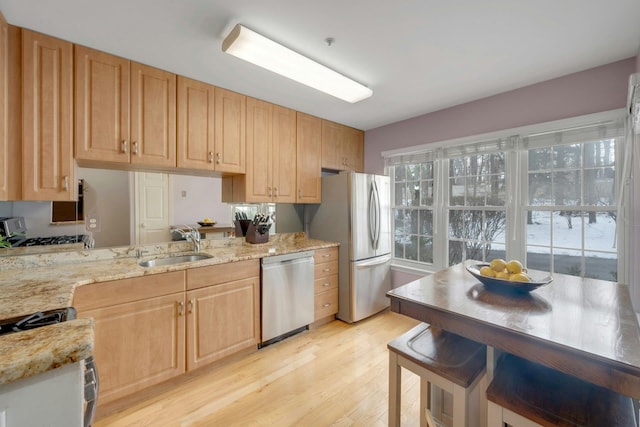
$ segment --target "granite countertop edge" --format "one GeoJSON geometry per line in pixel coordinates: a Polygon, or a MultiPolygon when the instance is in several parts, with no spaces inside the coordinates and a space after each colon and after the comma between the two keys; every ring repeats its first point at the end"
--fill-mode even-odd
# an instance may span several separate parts
{"type": "MultiPolygon", "coordinates": [[[[18,268],[6,268],[0,272],[0,320],[46,310],[72,306],[75,287],[96,283],[201,267],[303,251],[337,247],[338,243],[306,238],[305,233],[290,233],[261,244],[249,244],[238,238],[204,244],[200,252],[212,257],[201,261],[153,267],[142,267],[137,264],[141,259],[134,256],[114,257],[110,259],[86,260],[79,257],[72,263],[67,255],[61,263],[51,263],[48,259],[43,261],[44,265],[18,268]]],[[[93,354],[93,319],[80,318],[74,320],[26,331],[0,336],[0,386],[33,376],[64,365],[82,360],[93,354]]],[[[176,247],[179,252],[190,252],[184,247],[168,244],[169,250],[161,245],[155,245],[143,255],[142,260],[175,254],[176,247]]],[[[133,254],[134,250],[126,250],[133,254]]]]}

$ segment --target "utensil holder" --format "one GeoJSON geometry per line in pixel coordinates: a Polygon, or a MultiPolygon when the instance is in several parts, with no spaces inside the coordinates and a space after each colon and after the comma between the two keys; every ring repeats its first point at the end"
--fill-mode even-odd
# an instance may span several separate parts
{"type": "Polygon", "coordinates": [[[253,223],[250,223],[247,230],[245,238],[246,242],[254,244],[261,243],[265,243],[269,241],[269,231],[261,235],[256,228],[253,223]]]}
{"type": "Polygon", "coordinates": [[[247,235],[248,228],[249,226],[252,222],[251,220],[237,220],[234,222],[235,228],[235,233],[236,237],[245,236],[247,235]]]}

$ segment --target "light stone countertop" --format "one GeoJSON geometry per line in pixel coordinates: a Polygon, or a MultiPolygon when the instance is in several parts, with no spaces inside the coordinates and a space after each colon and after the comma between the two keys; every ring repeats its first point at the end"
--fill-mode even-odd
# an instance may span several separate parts
{"type": "MultiPolygon", "coordinates": [[[[203,240],[200,252],[213,257],[201,261],[153,267],[140,267],[135,254],[137,249],[144,251],[142,260],[178,253],[190,252],[192,245],[186,241],[138,247],[128,247],[53,254],[42,254],[0,258],[0,319],[6,319],[36,312],[72,306],[74,289],[78,286],[99,282],[129,278],[237,261],[338,246],[339,244],[306,238],[304,233],[272,234],[268,243],[258,244],[245,243],[244,238],[231,238],[215,240],[203,240]]],[[[91,319],[77,319],[56,325],[0,336],[0,385],[38,374],[54,368],[86,358],[93,353],[93,323],[91,319]]]]}

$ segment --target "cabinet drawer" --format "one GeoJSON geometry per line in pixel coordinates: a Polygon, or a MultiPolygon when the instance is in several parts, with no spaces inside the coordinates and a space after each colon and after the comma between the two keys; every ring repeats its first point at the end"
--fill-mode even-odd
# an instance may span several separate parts
{"type": "Polygon", "coordinates": [[[338,274],[338,260],[330,262],[321,264],[314,264],[314,278],[316,279],[325,277],[338,274]]]}
{"type": "Polygon", "coordinates": [[[314,320],[318,320],[338,312],[338,288],[320,293],[315,295],[315,301],[314,320]]]}
{"type": "Polygon", "coordinates": [[[186,286],[188,290],[195,289],[218,284],[231,282],[248,278],[260,276],[260,261],[257,259],[235,262],[231,262],[217,265],[195,268],[187,270],[186,280],[187,284],[186,286]]]}
{"type": "Polygon", "coordinates": [[[331,289],[334,289],[338,287],[338,275],[332,275],[326,277],[316,278],[314,281],[314,290],[316,294],[327,291],[331,289]]]}
{"type": "Polygon", "coordinates": [[[185,276],[184,271],[176,271],[133,278],[102,282],[77,287],[74,293],[73,305],[79,312],[104,307],[180,292],[185,291],[185,276]]]}
{"type": "Polygon", "coordinates": [[[331,261],[338,260],[338,247],[332,247],[330,248],[322,249],[314,251],[314,263],[317,264],[325,263],[331,261]]]}

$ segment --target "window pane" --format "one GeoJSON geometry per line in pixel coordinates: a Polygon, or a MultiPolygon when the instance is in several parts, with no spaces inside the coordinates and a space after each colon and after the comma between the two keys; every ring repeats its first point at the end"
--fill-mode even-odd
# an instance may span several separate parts
{"type": "Polygon", "coordinates": [[[489,175],[487,178],[487,200],[486,205],[491,206],[506,206],[506,194],[505,190],[506,186],[505,181],[505,177],[504,173],[499,175],[489,175]]]}
{"type": "Polygon", "coordinates": [[[543,148],[539,149],[529,150],[528,153],[529,171],[535,171],[548,170],[552,168],[552,155],[553,151],[552,148],[543,148]]]}
{"type": "Polygon", "coordinates": [[[497,244],[493,243],[494,244],[488,245],[484,261],[489,261],[498,258],[502,259],[506,259],[506,249],[505,245],[501,244],[497,244]]]}
{"type": "Polygon", "coordinates": [[[466,180],[466,197],[465,206],[485,206],[485,195],[486,193],[484,183],[484,177],[468,177],[466,180]]]}
{"type": "Polygon", "coordinates": [[[434,183],[433,180],[421,181],[420,198],[420,206],[433,206],[434,189],[433,188],[434,183]]]}
{"type": "Polygon", "coordinates": [[[464,246],[465,250],[464,259],[484,260],[484,252],[485,246],[483,243],[475,241],[467,241],[464,246]]]}
{"type": "Polygon", "coordinates": [[[582,166],[581,155],[581,144],[574,144],[572,145],[563,145],[554,147],[554,154],[553,152],[554,160],[553,166],[555,169],[574,168],[578,168],[582,166]]]}
{"type": "Polygon", "coordinates": [[[615,140],[611,139],[584,144],[584,167],[590,167],[607,166],[615,164],[615,140]]]}
{"type": "Polygon", "coordinates": [[[585,252],[585,277],[587,277],[611,281],[617,281],[617,258],[616,254],[608,254],[585,252]]]}
{"type": "Polygon", "coordinates": [[[553,172],[552,177],[553,199],[550,204],[559,205],[581,205],[580,191],[581,187],[580,171],[576,170],[574,171],[553,172]]]}
{"type": "Polygon", "coordinates": [[[433,162],[427,162],[421,164],[421,178],[424,180],[428,179],[432,179],[434,178],[433,173],[433,162]]]}
{"type": "Polygon", "coordinates": [[[547,249],[534,247],[529,247],[527,253],[526,268],[548,272],[552,271],[551,270],[551,259],[550,250],[548,247],[547,249]]]}
{"type": "Polygon", "coordinates": [[[464,219],[465,211],[459,210],[455,210],[451,209],[449,213],[449,238],[462,238],[463,236],[464,223],[465,221],[464,219]]]}
{"type": "Polygon", "coordinates": [[[433,232],[433,214],[431,210],[421,210],[419,215],[419,219],[420,225],[419,234],[426,236],[432,236],[433,232]]]}
{"type": "Polygon", "coordinates": [[[587,212],[585,215],[585,233],[584,246],[586,250],[609,251],[615,253],[616,249],[614,245],[614,241],[616,230],[615,212],[587,212]]]}
{"type": "MultiPolygon", "coordinates": [[[[528,214],[526,233],[527,245],[535,245],[550,246],[551,242],[550,238],[551,236],[551,212],[545,211],[529,211],[528,214]]],[[[531,250],[535,251],[535,249],[527,249],[531,250]]]]}
{"type": "Polygon", "coordinates": [[[558,211],[553,213],[553,226],[552,230],[553,242],[554,247],[570,248],[575,249],[581,249],[582,245],[582,220],[581,213],[577,211],[558,211]]]}
{"type": "Polygon", "coordinates": [[[536,173],[534,174],[529,174],[529,180],[528,184],[529,188],[529,205],[553,205],[551,193],[551,173],[536,173]]]}
{"type": "Polygon", "coordinates": [[[459,241],[449,241],[449,266],[462,262],[463,243],[459,241]]]}
{"type": "Polygon", "coordinates": [[[506,228],[506,211],[485,211],[485,219],[484,240],[491,242],[496,242],[505,243],[504,236],[506,228]]]}
{"type": "Polygon", "coordinates": [[[465,206],[465,190],[464,179],[457,179],[462,181],[461,183],[454,179],[449,179],[449,202],[451,206],[465,206]]]}
{"type": "Polygon", "coordinates": [[[558,273],[564,274],[568,274],[576,276],[582,276],[582,253],[579,251],[564,250],[559,253],[554,252],[553,261],[554,259],[554,271],[558,273]]]}
{"type": "Polygon", "coordinates": [[[418,164],[410,164],[406,166],[407,180],[410,181],[416,181],[420,179],[420,165],[418,164]]]}
{"type": "Polygon", "coordinates": [[[586,205],[597,206],[613,206],[616,204],[615,199],[615,169],[612,167],[605,167],[607,168],[588,169],[584,171],[585,188],[584,203],[586,205]]]}
{"type": "Polygon", "coordinates": [[[406,179],[406,170],[405,165],[396,165],[398,166],[394,166],[394,178],[396,182],[405,181],[406,179]]]}
{"type": "Polygon", "coordinates": [[[405,251],[405,259],[412,260],[418,260],[418,237],[416,236],[409,236],[408,241],[405,245],[404,247],[405,251]]]}
{"type": "Polygon", "coordinates": [[[408,201],[406,185],[407,184],[403,182],[401,183],[396,183],[395,186],[395,205],[398,206],[406,206],[408,201]]]}
{"type": "Polygon", "coordinates": [[[433,263],[433,242],[431,237],[420,237],[420,252],[419,261],[427,263],[433,263]]]}

